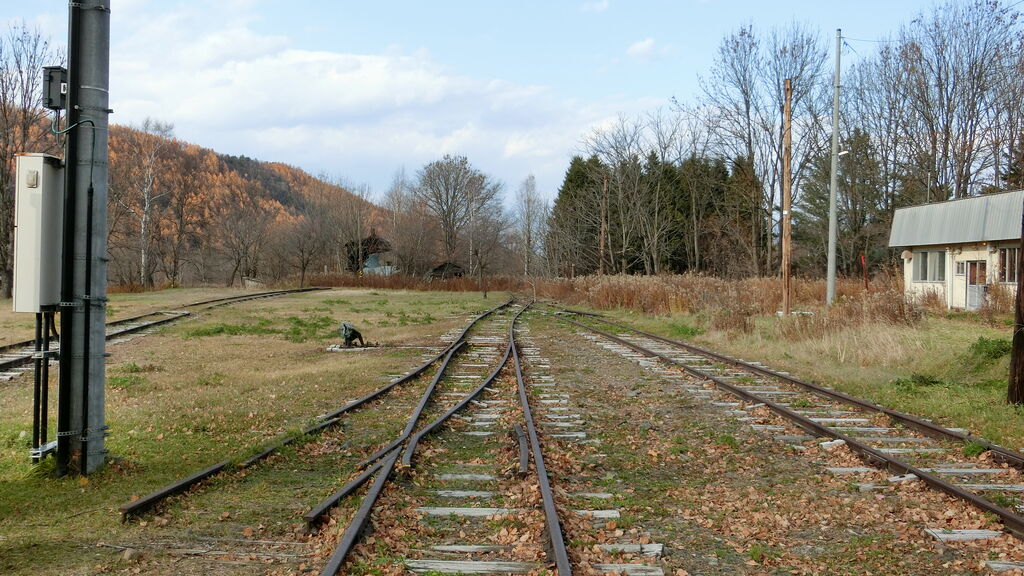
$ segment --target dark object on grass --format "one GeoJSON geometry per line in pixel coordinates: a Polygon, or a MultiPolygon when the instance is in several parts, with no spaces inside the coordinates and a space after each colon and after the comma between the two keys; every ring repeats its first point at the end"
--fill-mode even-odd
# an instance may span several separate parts
{"type": "Polygon", "coordinates": [[[353,327],[349,322],[343,322],[339,328],[339,332],[344,341],[345,347],[352,347],[354,343],[358,339],[360,347],[365,347],[366,345],[360,332],[353,327]]]}

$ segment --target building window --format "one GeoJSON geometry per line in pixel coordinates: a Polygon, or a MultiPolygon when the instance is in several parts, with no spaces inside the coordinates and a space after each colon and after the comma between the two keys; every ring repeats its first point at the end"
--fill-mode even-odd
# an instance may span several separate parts
{"type": "Polygon", "coordinates": [[[999,281],[1005,283],[1016,283],[1017,277],[1017,269],[1019,254],[1019,248],[1003,248],[999,250],[999,281]]]}
{"type": "Polygon", "coordinates": [[[956,265],[955,274],[958,276],[964,276],[966,273],[966,262],[962,261],[959,261],[955,263],[956,265]]]}
{"type": "Polygon", "coordinates": [[[945,281],[945,257],[946,255],[944,251],[919,251],[914,253],[913,262],[913,281],[918,282],[940,282],[945,281]]]}

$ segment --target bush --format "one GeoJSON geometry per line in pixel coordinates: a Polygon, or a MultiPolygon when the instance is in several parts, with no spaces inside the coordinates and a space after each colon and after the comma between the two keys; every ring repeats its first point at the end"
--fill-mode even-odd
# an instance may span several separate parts
{"type": "Polygon", "coordinates": [[[969,349],[969,353],[973,356],[983,359],[990,360],[995,360],[1001,358],[1010,354],[1012,347],[1011,341],[1006,339],[991,339],[983,337],[979,337],[977,341],[972,344],[969,349]]]}

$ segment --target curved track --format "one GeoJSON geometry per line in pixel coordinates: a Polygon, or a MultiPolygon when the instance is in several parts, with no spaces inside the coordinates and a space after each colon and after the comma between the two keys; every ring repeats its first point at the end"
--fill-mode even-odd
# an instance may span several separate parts
{"type": "MultiPolygon", "coordinates": [[[[486,333],[477,342],[486,365],[492,370],[484,378],[474,377],[473,369],[482,367],[475,361],[449,364],[450,355],[424,394],[401,436],[375,453],[365,464],[378,462],[340,491],[347,495],[374,473],[374,481],[321,573],[325,575],[337,574],[347,563],[375,511],[374,534],[386,538],[388,533],[404,533],[410,522],[429,517],[428,528],[419,530],[415,549],[388,550],[389,556],[400,556],[405,567],[415,572],[525,573],[553,566],[561,576],[572,573],[553,495],[529,404],[515,340],[515,324],[525,307],[510,320],[505,339],[486,333]],[[497,543],[503,535],[474,520],[484,519],[516,525],[515,546],[497,543]],[[421,427],[418,423],[430,402],[437,417],[421,427]],[[403,465],[403,479],[394,478],[399,458],[403,465]],[[417,448],[426,445],[425,455],[415,458],[417,448]],[[451,556],[471,556],[470,560],[452,560],[451,556]],[[443,392],[431,400],[440,382],[443,392]],[[529,495],[539,496],[540,502],[532,502],[529,495]]],[[[362,562],[373,562],[374,553],[365,548],[356,552],[362,562]]],[[[321,505],[305,517],[312,524],[326,511],[321,505]]]]}
{"type": "Polygon", "coordinates": [[[222,472],[236,470],[244,470],[260,462],[284,447],[294,443],[303,437],[319,433],[326,429],[341,423],[341,417],[354,412],[385,395],[401,385],[415,380],[432,365],[442,358],[451,356],[457,349],[463,345],[466,334],[479,322],[496,311],[508,306],[507,302],[476,317],[457,335],[452,343],[441,352],[418,367],[397,378],[378,390],[352,401],[337,409],[317,417],[313,423],[305,427],[298,432],[281,438],[260,450],[254,455],[236,463],[236,458],[229,458],[153,492],[143,497],[123,505],[119,509],[123,520],[143,514],[170,497],[185,492],[204,481],[222,472]]]}

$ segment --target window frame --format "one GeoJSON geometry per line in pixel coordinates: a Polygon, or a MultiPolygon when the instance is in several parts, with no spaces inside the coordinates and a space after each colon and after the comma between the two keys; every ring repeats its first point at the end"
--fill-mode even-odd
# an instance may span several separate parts
{"type": "Polygon", "coordinates": [[[999,265],[998,282],[1004,284],[1017,284],[1017,266],[1019,262],[1019,247],[1005,247],[998,249],[999,265]]]}
{"type": "Polygon", "coordinates": [[[912,268],[912,282],[919,283],[938,283],[946,281],[946,250],[921,250],[913,252],[912,268]]]}

